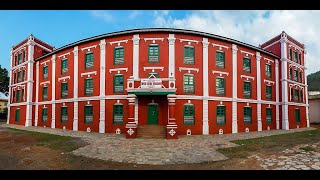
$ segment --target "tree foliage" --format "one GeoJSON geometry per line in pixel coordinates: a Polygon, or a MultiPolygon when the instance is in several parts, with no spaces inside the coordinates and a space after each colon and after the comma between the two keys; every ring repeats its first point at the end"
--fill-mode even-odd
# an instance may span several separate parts
{"type": "Polygon", "coordinates": [[[8,96],[9,90],[9,81],[8,70],[6,68],[2,68],[0,64],[0,92],[4,93],[7,97],[8,96]]]}
{"type": "Polygon", "coordinates": [[[320,91],[320,71],[313,73],[308,75],[307,77],[308,91],[320,91]]]}

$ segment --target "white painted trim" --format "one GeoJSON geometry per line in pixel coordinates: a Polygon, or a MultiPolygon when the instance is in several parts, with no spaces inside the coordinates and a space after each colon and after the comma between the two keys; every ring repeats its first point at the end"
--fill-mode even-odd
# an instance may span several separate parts
{"type": "Polygon", "coordinates": [[[139,118],[138,113],[138,98],[135,98],[135,107],[134,111],[136,112],[134,112],[135,114],[134,116],[135,122],[138,126],[139,121],[138,123],[138,116],[139,118]]]}
{"type": "MultiPolygon", "coordinates": [[[[55,86],[56,88],[55,83],[56,85],[55,81],[56,82],[55,80],[56,76],[55,78],[56,66],[56,55],[53,55],[51,61],[52,59],[52,83],[53,85],[51,89],[52,89],[52,91],[51,95],[52,101],[55,101],[55,86]]],[[[52,104],[52,113],[51,128],[55,128],[55,116],[56,118],[55,104],[52,104]]]]}
{"type": "Polygon", "coordinates": [[[212,43],[212,45],[213,47],[218,46],[220,51],[221,49],[222,51],[222,48],[230,49],[228,48],[230,47],[218,44],[216,44],[212,43]]]}
{"type": "Polygon", "coordinates": [[[187,71],[189,72],[187,73],[191,73],[191,71],[196,71],[198,73],[199,72],[199,68],[189,68],[183,67],[179,67],[179,70],[180,72],[184,70],[187,71]]]}
{"type": "Polygon", "coordinates": [[[14,50],[12,50],[12,54],[15,55],[17,51],[21,51],[22,49],[26,49],[26,47],[28,43],[28,42],[25,43],[19,46],[20,47],[14,50]]]}
{"type": "Polygon", "coordinates": [[[188,45],[191,45],[191,43],[196,43],[197,45],[199,41],[195,40],[185,39],[178,38],[180,39],[180,42],[188,42],[188,45]]]}
{"type": "Polygon", "coordinates": [[[46,51],[52,52],[52,50],[51,50],[48,48],[47,48],[44,46],[36,42],[35,41],[35,45],[36,45],[42,48],[43,49],[48,50],[46,51]]]}
{"type": "Polygon", "coordinates": [[[62,56],[64,60],[66,57],[65,56],[72,54],[69,52],[64,54],[58,56],[59,60],[62,56]]]}
{"type": "Polygon", "coordinates": [[[165,39],[163,38],[144,38],[145,43],[147,41],[152,41],[152,43],[156,43],[154,42],[158,40],[162,41],[165,39]]]}
{"type": "MultiPolygon", "coordinates": [[[[40,64],[38,60],[36,63],[36,98],[35,100],[37,104],[39,100],[39,76],[40,71],[39,70],[40,64]]],[[[35,108],[35,126],[38,126],[38,105],[36,105],[35,108]]]]}
{"type": "Polygon", "coordinates": [[[58,78],[58,82],[63,81],[64,81],[65,83],[66,79],[70,79],[72,78],[69,76],[64,76],[66,77],[62,77],[58,78]]]}
{"type": "Polygon", "coordinates": [[[17,83],[9,85],[9,87],[13,87],[14,88],[18,86],[21,86],[21,84],[32,82],[31,83],[35,82],[33,81],[25,81],[23,82],[17,83]]]}
{"type": "Polygon", "coordinates": [[[278,40],[268,45],[261,49],[266,49],[280,42],[280,40],[278,40]]]}
{"type": "MultiPolygon", "coordinates": [[[[10,68],[10,70],[15,71],[17,71],[15,70],[21,67],[24,66],[29,63],[31,63],[29,62],[33,63],[33,61],[24,61],[24,62],[20,64],[10,68]]],[[[13,63],[13,62],[12,61],[12,63],[13,63]]]]}
{"type": "Polygon", "coordinates": [[[40,65],[48,66],[47,63],[51,62],[49,61],[51,60],[47,60],[45,61],[40,63],[40,65]]]}
{"type": "Polygon", "coordinates": [[[42,85],[47,86],[45,85],[50,84],[50,81],[43,81],[45,82],[41,82],[40,85],[41,86],[42,85]]]}
{"type": "Polygon", "coordinates": [[[247,81],[249,81],[249,79],[253,79],[251,80],[254,81],[254,77],[245,75],[240,75],[241,80],[242,78],[246,78],[247,81]]]}
{"type": "MultiPolygon", "coordinates": [[[[233,81],[232,90],[232,97],[233,99],[237,99],[237,77],[238,79],[237,72],[237,51],[238,53],[237,45],[233,44],[232,45],[232,71],[233,76],[232,81],[233,81]]],[[[236,133],[238,132],[238,128],[237,111],[237,102],[233,101],[232,104],[232,133],[236,133]]]]}
{"type": "MultiPolygon", "coordinates": [[[[105,80],[106,74],[106,43],[105,39],[101,39],[100,42],[99,47],[100,45],[100,97],[106,96],[105,95],[105,84],[106,78],[105,80]]],[[[99,112],[100,110],[99,127],[99,133],[105,133],[105,111],[106,109],[105,104],[105,100],[100,100],[100,105],[99,112]]]]}
{"type": "Polygon", "coordinates": [[[268,61],[268,63],[272,62],[270,63],[274,63],[274,61],[270,59],[266,58],[263,59],[268,61]]]}
{"type": "Polygon", "coordinates": [[[298,84],[293,84],[289,83],[289,87],[290,89],[294,87],[296,87],[293,89],[299,89],[297,88],[303,89],[304,87],[298,84]]]}
{"type": "Polygon", "coordinates": [[[24,65],[25,66],[21,66],[12,70],[12,72],[20,71],[25,70],[26,70],[26,66],[24,65]]]}
{"type": "Polygon", "coordinates": [[[294,81],[293,81],[289,79],[282,79],[279,81],[286,82],[287,81],[289,83],[301,86],[302,87],[306,87],[309,85],[304,84],[294,81]]]}
{"type": "Polygon", "coordinates": [[[128,68],[116,68],[114,69],[109,69],[109,73],[116,71],[118,71],[118,74],[120,74],[120,71],[124,71],[128,72],[128,68]]]}
{"type": "MultiPolygon", "coordinates": [[[[139,43],[140,41],[139,34],[134,34],[132,39],[133,43],[133,67],[132,72],[133,70],[132,74],[134,78],[139,78],[139,67],[140,69],[139,64],[139,43]]],[[[119,75],[119,72],[118,73],[119,75]]]]}
{"type": "Polygon", "coordinates": [[[90,46],[82,48],[81,47],[81,51],[88,50],[89,53],[90,51],[90,49],[95,48],[98,46],[96,45],[92,45],[94,46],[90,46]]]}
{"type": "Polygon", "coordinates": [[[248,55],[254,56],[254,54],[246,51],[240,50],[240,53],[245,53],[248,58],[248,55]]]}
{"type": "Polygon", "coordinates": [[[302,72],[303,70],[304,69],[298,66],[296,65],[298,64],[295,64],[291,63],[290,65],[289,63],[289,68],[294,67],[296,68],[294,70],[300,69],[302,72]]]}
{"type": "Polygon", "coordinates": [[[274,85],[276,83],[273,81],[264,79],[264,83],[268,85],[272,85],[270,84],[274,85]]]}
{"type": "Polygon", "coordinates": [[[153,73],[155,69],[158,69],[162,71],[164,70],[164,67],[143,67],[143,68],[144,71],[148,70],[152,70],[153,73]]]}
{"type": "MultiPolygon", "coordinates": [[[[282,103],[284,103],[282,106],[282,129],[288,130],[289,129],[288,110],[288,104],[287,106],[288,100],[288,86],[287,82],[283,81],[282,82],[282,103]]],[[[287,37],[285,33],[283,33],[282,32],[280,41],[281,45],[281,71],[282,79],[286,79],[287,77],[288,72],[287,67],[287,61],[284,61],[284,59],[287,59],[287,37]]]]}
{"type": "Polygon", "coordinates": [[[291,64],[293,64],[297,67],[301,68],[302,69],[306,69],[306,66],[301,65],[295,62],[290,60],[290,59],[285,58],[281,58],[281,61],[285,61],[291,64]]]}
{"type": "MultiPolygon", "coordinates": [[[[221,78],[223,74],[224,75],[228,76],[230,74],[227,72],[225,72],[212,70],[212,74],[219,74],[219,75],[221,78]]],[[[205,77],[208,78],[208,77],[209,76],[205,77]]]]}
{"type": "Polygon", "coordinates": [[[257,126],[258,130],[258,131],[262,131],[262,125],[261,108],[261,78],[261,57],[260,52],[257,51],[256,53],[257,73],[257,102],[258,100],[257,107],[257,112],[258,128],[257,126]]]}
{"type": "MultiPolygon", "coordinates": [[[[208,58],[208,47],[209,45],[208,38],[203,38],[202,45],[203,43],[203,96],[209,96],[209,82],[208,78],[209,74],[209,70],[208,65],[209,67],[208,58]]],[[[202,130],[204,135],[208,135],[209,133],[209,125],[208,110],[208,100],[203,100],[203,130],[202,130]]]]}
{"type": "Polygon", "coordinates": [[[73,75],[74,81],[74,86],[73,93],[74,97],[73,97],[75,100],[74,104],[74,108],[73,125],[73,131],[78,131],[78,102],[76,100],[78,97],[78,50],[79,52],[78,47],[79,46],[75,46],[73,51],[74,55],[74,77],[73,75]]]}
{"type": "Polygon", "coordinates": [[[90,77],[90,75],[94,74],[96,76],[97,75],[97,71],[90,71],[92,72],[81,73],[81,77],[85,76],[90,77]]]}
{"type": "Polygon", "coordinates": [[[25,126],[32,126],[32,107],[31,103],[33,98],[33,83],[30,81],[33,81],[33,68],[34,62],[33,64],[34,56],[34,46],[35,44],[33,36],[30,36],[27,43],[28,47],[28,58],[29,62],[28,62],[27,81],[28,81],[27,86],[27,97],[26,101],[27,105],[26,110],[26,117],[25,126]]]}
{"type": "Polygon", "coordinates": [[[118,44],[119,47],[121,43],[128,43],[129,40],[118,40],[120,41],[115,41],[109,42],[110,45],[117,44],[118,44]]]}
{"type": "Polygon", "coordinates": [[[278,106],[279,102],[279,62],[276,58],[275,63],[275,70],[276,76],[275,74],[276,82],[276,104],[277,102],[276,109],[276,129],[279,129],[280,128],[280,124],[279,120],[280,122],[279,109],[279,104],[278,106]]]}
{"type": "Polygon", "coordinates": [[[175,39],[176,39],[174,34],[169,34],[168,40],[169,46],[169,58],[168,56],[169,62],[169,66],[168,77],[170,77],[174,78],[175,76],[175,39]]]}
{"type": "Polygon", "coordinates": [[[290,48],[294,47],[295,52],[297,50],[297,48],[300,53],[304,52],[303,51],[303,49],[296,45],[292,42],[289,40],[286,41],[289,43],[288,47],[290,48]]]}

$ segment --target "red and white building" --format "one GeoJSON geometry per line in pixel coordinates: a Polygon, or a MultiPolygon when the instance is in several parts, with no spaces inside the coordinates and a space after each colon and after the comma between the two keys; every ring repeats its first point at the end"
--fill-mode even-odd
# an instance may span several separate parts
{"type": "Polygon", "coordinates": [[[126,134],[126,138],[134,138],[137,134],[137,126],[152,124],[166,127],[167,138],[177,138],[177,135],[200,135],[232,133],[309,127],[307,87],[305,59],[305,46],[284,32],[258,47],[225,37],[197,31],[174,29],[151,28],[131,30],[110,33],[81,40],[56,49],[31,35],[25,40],[12,48],[11,54],[9,115],[7,123],[28,126],[37,126],[90,132],[126,134]]]}

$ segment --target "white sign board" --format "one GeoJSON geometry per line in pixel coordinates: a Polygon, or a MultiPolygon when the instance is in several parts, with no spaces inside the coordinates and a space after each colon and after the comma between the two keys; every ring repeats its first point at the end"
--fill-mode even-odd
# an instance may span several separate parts
{"type": "Polygon", "coordinates": [[[162,88],[162,80],[160,79],[148,78],[144,78],[146,79],[141,79],[141,88],[162,88]]]}

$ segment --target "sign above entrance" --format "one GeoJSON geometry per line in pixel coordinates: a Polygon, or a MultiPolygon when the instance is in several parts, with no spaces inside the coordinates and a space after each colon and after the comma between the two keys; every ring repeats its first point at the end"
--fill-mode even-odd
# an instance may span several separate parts
{"type": "Polygon", "coordinates": [[[141,79],[141,88],[162,88],[162,81],[161,79],[153,78],[143,78],[145,79],[141,79]]]}

